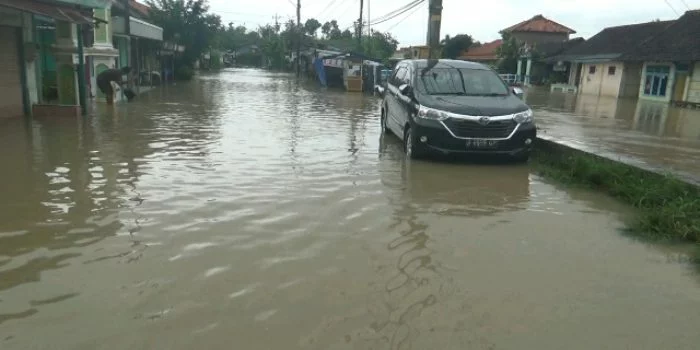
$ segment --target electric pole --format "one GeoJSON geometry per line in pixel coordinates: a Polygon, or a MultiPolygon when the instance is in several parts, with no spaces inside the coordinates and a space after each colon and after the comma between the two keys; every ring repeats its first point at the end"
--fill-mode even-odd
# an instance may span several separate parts
{"type": "Polygon", "coordinates": [[[303,31],[301,25],[300,11],[301,7],[301,0],[297,0],[297,13],[296,11],[297,19],[297,25],[298,35],[296,49],[296,69],[297,77],[300,77],[301,73],[301,59],[300,55],[301,47],[301,43],[303,36],[303,31]]]}
{"type": "Polygon", "coordinates": [[[443,0],[429,0],[429,19],[427,37],[427,44],[429,47],[429,54],[428,59],[435,59],[439,58],[440,48],[440,32],[441,22],[442,4],[443,0]]]}
{"type": "Polygon", "coordinates": [[[371,28],[371,22],[370,24],[371,19],[370,4],[370,0],[367,0],[367,8],[368,28],[368,34],[369,46],[367,55],[373,58],[372,54],[373,50],[373,42],[371,28]]]}
{"type": "Polygon", "coordinates": [[[358,24],[357,32],[358,38],[358,51],[362,52],[362,36],[363,30],[362,32],[363,22],[363,9],[364,1],[360,0],[360,10],[358,24]]]}
{"type": "Polygon", "coordinates": [[[275,29],[277,33],[280,29],[279,18],[280,16],[277,14],[274,14],[276,15],[272,18],[275,20],[275,29]]]}

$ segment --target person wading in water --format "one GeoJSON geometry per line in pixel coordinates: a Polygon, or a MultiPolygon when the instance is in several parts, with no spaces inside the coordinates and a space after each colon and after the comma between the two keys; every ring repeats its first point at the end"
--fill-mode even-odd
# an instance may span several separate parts
{"type": "Polygon", "coordinates": [[[112,83],[113,82],[119,85],[123,89],[124,82],[122,79],[123,75],[127,75],[127,82],[131,77],[132,72],[130,67],[126,67],[119,69],[110,69],[103,72],[98,75],[96,79],[98,88],[105,94],[107,100],[107,104],[114,104],[114,94],[115,92],[112,83]]]}

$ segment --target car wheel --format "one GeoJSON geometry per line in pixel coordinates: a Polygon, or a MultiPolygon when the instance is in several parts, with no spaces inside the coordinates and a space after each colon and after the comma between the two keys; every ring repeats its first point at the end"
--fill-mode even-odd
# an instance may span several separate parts
{"type": "Polygon", "coordinates": [[[387,123],[386,111],[383,108],[382,110],[380,124],[381,122],[381,128],[383,133],[387,134],[391,131],[388,128],[386,123],[387,123]]]}
{"type": "Polygon", "coordinates": [[[418,159],[422,157],[423,153],[419,145],[415,141],[414,136],[410,127],[407,127],[405,130],[404,141],[403,139],[404,146],[404,150],[407,157],[411,159],[418,159]]]}

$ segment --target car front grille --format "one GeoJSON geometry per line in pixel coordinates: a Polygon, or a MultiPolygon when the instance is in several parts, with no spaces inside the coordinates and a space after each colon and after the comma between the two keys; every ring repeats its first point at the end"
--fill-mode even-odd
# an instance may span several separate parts
{"type": "Polygon", "coordinates": [[[492,121],[485,125],[483,125],[476,121],[449,118],[443,122],[444,124],[455,136],[465,138],[507,138],[513,132],[517,125],[516,121],[510,120],[506,120],[492,121]]]}

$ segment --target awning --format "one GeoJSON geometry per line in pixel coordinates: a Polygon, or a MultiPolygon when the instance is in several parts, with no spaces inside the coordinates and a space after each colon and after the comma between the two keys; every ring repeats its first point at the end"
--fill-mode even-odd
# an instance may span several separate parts
{"type": "Polygon", "coordinates": [[[22,11],[40,15],[62,21],[66,21],[78,24],[91,24],[95,22],[88,13],[84,13],[77,9],[68,6],[55,4],[49,4],[32,0],[0,0],[0,6],[7,7],[22,11]]]}

